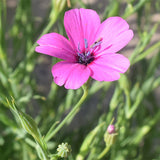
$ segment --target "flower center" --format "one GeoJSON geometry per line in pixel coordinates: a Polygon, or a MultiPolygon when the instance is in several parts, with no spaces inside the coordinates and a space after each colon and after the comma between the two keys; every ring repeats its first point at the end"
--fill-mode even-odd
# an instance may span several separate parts
{"type": "Polygon", "coordinates": [[[101,38],[99,39],[95,42],[88,48],[88,44],[87,39],[84,39],[85,47],[85,51],[83,52],[81,52],[80,48],[80,44],[78,44],[78,53],[77,51],[78,57],[78,63],[82,64],[87,65],[93,61],[94,60],[94,56],[93,54],[97,48],[99,48],[102,42],[102,39],[101,38]]]}
{"type": "Polygon", "coordinates": [[[93,55],[90,54],[88,55],[84,53],[80,53],[79,55],[78,53],[78,63],[86,65],[92,62],[94,59],[93,55]]]}

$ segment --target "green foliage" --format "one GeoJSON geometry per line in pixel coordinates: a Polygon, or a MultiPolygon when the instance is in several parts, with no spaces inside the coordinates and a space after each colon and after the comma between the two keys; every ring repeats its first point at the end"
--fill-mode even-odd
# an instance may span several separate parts
{"type": "MultiPolygon", "coordinates": [[[[21,0],[17,1],[17,5],[11,23],[7,18],[8,9],[6,0],[1,0],[0,3],[0,154],[2,160],[36,160],[38,159],[51,160],[63,159],[62,153],[57,154],[57,148],[59,144],[65,144],[61,142],[68,142],[71,146],[72,150],[71,154],[63,156],[70,160],[95,160],[99,159],[106,160],[143,160],[160,159],[159,145],[160,133],[159,125],[160,121],[160,112],[159,103],[156,97],[156,91],[160,84],[159,72],[160,56],[160,42],[157,40],[153,41],[153,37],[156,35],[159,28],[159,21],[153,25],[152,18],[152,14],[160,12],[160,2],[155,0],[132,0],[122,1],[110,0],[107,6],[103,6],[102,20],[112,16],[120,16],[128,20],[135,16],[135,25],[137,29],[133,32],[137,35],[137,40],[129,57],[131,64],[130,70],[126,74],[122,75],[119,81],[113,83],[92,81],[89,89],[87,93],[88,97],[82,107],[82,113],[80,113],[82,124],[74,116],[80,109],[75,110],[74,114],[67,119],[67,125],[59,127],[57,127],[67,114],[77,103],[80,99],[83,91],[79,89],[75,91],[71,90],[66,90],[50,81],[46,86],[49,88],[47,93],[41,92],[37,80],[43,77],[43,75],[36,76],[36,68],[43,65],[44,61],[43,57],[34,52],[37,37],[52,31],[58,32],[65,35],[63,24],[63,17],[65,10],[70,9],[66,6],[67,1],[64,2],[52,0],[49,10],[45,18],[40,21],[37,26],[37,18],[32,13],[32,0],[21,0]],[[106,145],[104,139],[107,127],[114,117],[114,122],[116,129],[116,141],[106,149],[106,145]],[[56,9],[61,6],[60,10],[56,9]]],[[[85,8],[92,8],[92,5],[87,5],[80,1],[71,0],[71,5],[74,9],[77,5],[85,8]]],[[[97,12],[101,3],[98,0],[97,12]]],[[[53,59],[53,65],[58,59],[53,59]]],[[[82,101],[86,98],[83,94],[82,101]]],[[[77,105],[82,105],[82,102],[77,105]]]]}

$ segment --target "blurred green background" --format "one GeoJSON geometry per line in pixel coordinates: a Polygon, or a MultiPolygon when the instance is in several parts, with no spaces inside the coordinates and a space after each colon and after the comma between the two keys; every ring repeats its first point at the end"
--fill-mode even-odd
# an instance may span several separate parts
{"type": "MultiPolygon", "coordinates": [[[[51,156],[47,159],[54,159],[52,155],[57,153],[58,143],[67,142],[72,146],[72,154],[66,159],[73,160],[97,160],[106,148],[104,137],[107,127],[114,117],[114,122],[117,134],[115,143],[111,145],[110,150],[99,159],[106,160],[160,160],[160,76],[160,0],[78,0],[70,0],[71,6],[64,0],[0,0],[0,156],[0,160],[34,160],[41,159],[35,141],[34,134],[24,130],[20,119],[17,114],[22,113],[30,115],[38,127],[43,139],[52,125],[57,121],[61,121],[82,96],[82,89],[75,90],[68,90],[58,86],[52,82],[51,68],[58,60],[58,59],[43,55],[34,52],[36,45],[36,40],[42,35],[49,32],[56,32],[66,36],[63,24],[64,11],[73,8],[88,8],[96,10],[100,16],[102,21],[111,16],[120,16],[127,21],[134,32],[134,39],[119,53],[123,54],[130,59],[131,66],[125,75],[121,75],[120,81],[110,83],[108,82],[100,82],[92,81],[88,97],[81,109],[74,119],[59,131],[52,139],[47,142],[47,154],[51,156]],[[12,100],[13,96],[18,111],[17,113],[8,105],[6,97],[11,105],[12,100]]],[[[26,117],[22,114],[22,118],[26,117]]]]}

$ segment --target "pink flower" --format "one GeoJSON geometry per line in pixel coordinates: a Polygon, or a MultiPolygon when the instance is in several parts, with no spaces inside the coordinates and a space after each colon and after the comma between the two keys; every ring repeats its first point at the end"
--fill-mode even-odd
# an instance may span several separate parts
{"type": "Polygon", "coordinates": [[[133,31],[129,29],[129,26],[125,20],[119,17],[111,17],[107,19],[101,24],[98,14],[94,11],[90,9],[85,9],[73,9],[66,12],[64,18],[64,24],[66,32],[69,38],[69,40],[62,36],[56,33],[51,33],[43,35],[37,42],[39,45],[34,49],[38,52],[62,59],[64,61],[59,62],[53,66],[52,71],[55,83],[60,86],[64,85],[66,89],[77,89],[83,85],[88,79],[90,77],[98,81],[114,81],[120,79],[120,73],[124,73],[129,67],[130,63],[128,59],[122,55],[116,53],[125,46],[126,46],[133,36],[133,31]]]}

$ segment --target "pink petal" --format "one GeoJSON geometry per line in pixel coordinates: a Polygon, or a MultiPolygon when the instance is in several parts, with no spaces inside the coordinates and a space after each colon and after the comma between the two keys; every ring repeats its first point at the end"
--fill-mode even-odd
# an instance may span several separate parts
{"type": "Polygon", "coordinates": [[[129,67],[130,63],[128,59],[122,55],[113,53],[109,53],[111,54],[104,54],[96,59],[90,64],[87,66],[92,70],[92,74],[91,77],[96,80],[101,81],[114,81],[119,79],[120,78],[120,74],[118,73],[124,73],[129,67]]]}
{"type": "Polygon", "coordinates": [[[74,51],[71,46],[70,42],[64,37],[56,33],[48,33],[50,34],[46,34],[41,37],[37,42],[40,46],[37,46],[35,50],[37,52],[39,52],[45,54],[62,59],[67,60],[75,61],[75,55],[74,51]]]}
{"type": "Polygon", "coordinates": [[[115,53],[122,49],[122,48],[126,46],[133,37],[133,31],[131,30],[127,30],[117,36],[117,38],[115,38],[112,42],[112,46],[109,48],[105,50],[105,52],[110,53],[110,52],[115,53]]]}
{"type": "Polygon", "coordinates": [[[77,89],[81,87],[88,79],[90,75],[90,71],[85,65],[77,64],[79,63],[74,63],[63,61],[61,61],[54,65],[52,69],[52,74],[54,78],[54,82],[58,85],[60,86],[65,85],[65,88],[68,89],[77,89]]]}
{"type": "Polygon", "coordinates": [[[64,20],[64,25],[68,36],[71,42],[76,49],[78,48],[78,44],[80,44],[80,48],[83,52],[85,46],[84,45],[84,39],[87,39],[88,43],[88,47],[89,46],[94,43],[95,38],[95,34],[100,24],[100,20],[98,14],[94,11],[89,9],[85,9],[81,8],[82,9],[75,9],[69,10],[69,11],[65,13],[64,20]]]}
{"type": "Polygon", "coordinates": [[[129,42],[133,37],[133,31],[131,30],[129,30],[129,26],[127,22],[123,19],[120,17],[110,17],[101,24],[98,30],[96,35],[96,39],[101,38],[102,38],[102,41],[101,48],[97,53],[97,54],[106,49],[106,52],[111,53],[109,52],[115,53],[121,49],[129,43],[129,42]]]}

